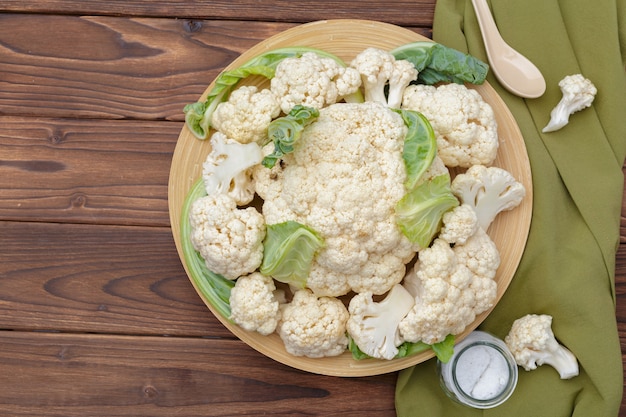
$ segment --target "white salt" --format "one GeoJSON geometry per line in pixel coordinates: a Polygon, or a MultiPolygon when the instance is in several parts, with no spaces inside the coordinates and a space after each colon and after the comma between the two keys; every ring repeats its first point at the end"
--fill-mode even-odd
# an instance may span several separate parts
{"type": "Polygon", "coordinates": [[[486,400],[494,398],[503,392],[507,385],[510,376],[509,369],[506,360],[499,351],[491,347],[484,345],[475,345],[465,349],[456,362],[456,377],[459,388],[469,396],[479,400],[486,400]]]}

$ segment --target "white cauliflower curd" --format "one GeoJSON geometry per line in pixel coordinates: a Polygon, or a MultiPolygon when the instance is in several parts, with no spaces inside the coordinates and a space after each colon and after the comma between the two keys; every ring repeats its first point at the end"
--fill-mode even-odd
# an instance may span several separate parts
{"type": "Polygon", "coordinates": [[[317,295],[339,296],[350,292],[370,291],[376,294],[382,294],[401,281],[405,273],[405,264],[411,260],[416,250],[395,224],[394,207],[405,193],[403,184],[406,174],[402,158],[402,152],[406,128],[400,116],[383,105],[368,102],[360,104],[338,103],[322,109],[316,122],[306,128],[294,151],[283,159],[283,168],[274,167],[271,171],[259,166],[254,172],[257,192],[264,199],[263,214],[269,224],[293,220],[307,225],[318,232],[324,239],[326,247],[320,251],[313,263],[307,284],[317,295]]]}
{"type": "Polygon", "coordinates": [[[299,57],[286,58],[278,64],[275,74],[271,81],[271,90],[280,100],[280,107],[286,115],[295,105],[304,105],[320,109],[326,105],[335,103],[344,97],[355,93],[361,85],[361,80],[357,70],[343,67],[333,59],[320,56],[313,52],[308,52],[299,57]]]}
{"type": "Polygon", "coordinates": [[[499,143],[495,117],[492,107],[481,97],[478,92],[461,84],[452,83],[438,86],[423,85],[419,84],[409,86],[404,92],[402,108],[421,112],[430,122],[437,137],[438,155],[448,167],[457,167],[468,168],[476,164],[488,165],[492,164],[496,157],[499,143]]]}
{"type": "Polygon", "coordinates": [[[225,278],[233,280],[243,275],[254,272],[262,262],[263,256],[263,239],[265,235],[265,223],[262,215],[253,208],[238,209],[233,198],[225,194],[216,194],[203,197],[193,202],[189,218],[192,230],[190,238],[194,248],[200,253],[210,271],[223,275],[225,278]]]}
{"type": "Polygon", "coordinates": [[[415,297],[415,304],[412,309],[399,324],[400,334],[405,341],[414,342],[421,341],[428,344],[440,343],[450,334],[455,335],[460,333],[474,321],[475,317],[493,306],[497,295],[497,285],[494,279],[500,263],[500,256],[496,245],[480,227],[476,227],[478,221],[472,209],[462,204],[444,217],[444,229],[448,238],[453,237],[456,241],[447,241],[442,237],[437,238],[430,247],[419,252],[419,258],[413,269],[405,278],[403,286],[415,297]]]}
{"type": "Polygon", "coordinates": [[[296,356],[304,356],[315,358],[340,355],[347,349],[348,339],[346,335],[346,323],[349,317],[347,309],[343,303],[338,299],[330,297],[318,297],[306,288],[295,292],[291,302],[282,306],[281,310],[282,316],[278,324],[277,332],[283,341],[287,352],[296,356]]]}
{"type": "Polygon", "coordinates": [[[267,335],[274,332],[281,314],[279,309],[281,296],[278,293],[273,279],[256,272],[252,274],[240,277],[236,282],[235,286],[231,291],[229,299],[231,310],[231,314],[230,319],[246,330],[251,331],[256,331],[263,335],[267,335]]]}
{"type": "Polygon", "coordinates": [[[226,136],[240,143],[263,142],[267,137],[267,129],[271,121],[279,115],[281,110],[278,98],[268,89],[259,90],[254,86],[241,86],[230,95],[227,101],[219,104],[212,116],[212,126],[226,136]]]}

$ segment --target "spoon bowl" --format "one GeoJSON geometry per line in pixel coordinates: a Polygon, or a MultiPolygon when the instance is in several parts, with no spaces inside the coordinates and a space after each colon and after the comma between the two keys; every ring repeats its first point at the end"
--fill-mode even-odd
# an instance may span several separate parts
{"type": "Polygon", "coordinates": [[[492,15],[485,0],[472,0],[485,46],[487,55],[492,71],[502,86],[512,93],[525,98],[538,98],[545,92],[546,84],[544,77],[536,66],[529,60],[505,42],[498,30],[492,15]]]}

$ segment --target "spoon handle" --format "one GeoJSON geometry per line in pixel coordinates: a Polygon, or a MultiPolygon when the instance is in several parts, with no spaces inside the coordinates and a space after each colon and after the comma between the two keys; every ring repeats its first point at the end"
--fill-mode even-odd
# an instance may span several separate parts
{"type": "Polygon", "coordinates": [[[486,0],[472,0],[472,1],[479,25],[481,29],[482,38],[486,46],[486,50],[489,60],[493,59],[490,55],[491,51],[498,54],[505,53],[506,49],[500,46],[505,43],[497,27],[486,0]]]}

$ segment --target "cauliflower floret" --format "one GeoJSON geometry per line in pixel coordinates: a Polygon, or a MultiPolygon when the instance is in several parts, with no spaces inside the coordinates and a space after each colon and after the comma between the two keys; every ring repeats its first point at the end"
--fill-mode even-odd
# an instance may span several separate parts
{"type": "Polygon", "coordinates": [[[556,369],[562,379],[569,379],[580,374],[577,360],[571,351],[558,343],[551,328],[552,322],[552,317],[548,315],[529,314],[515,321],[509,333],[505,338],[505,342],[511,351],[518,365],[523,367],[527,371],[533,370],[544,364],[548,364],[556,369]]]}
{"type": "Polygon", "coordinates": [[[475,210],[480,227],[486,231],[497,215],[503,211],[511,210],[519,205],[526,194],[525,187],[520,183],[507,171],[498,167],[487,167],[480,165],[475,165],[462,174],[457,175],[451,184],[452,192],[462,203],[470,206],[475,210]]]}
{"type": "Polygon", "coordinates": [[[238,278],[235,285],[231,290],[229,301],[231,309],[231,314],[230,319],[238,325],[248,331],[256,331],[264,336],[274,332],[280,317],[279,300],[276,295],[277,290],[274,282],[272,278],[265,276],[255,271],[254,273],[238,278]]]}
{"type": "Polygon", "coordinates": [[[374,302],[372,292],[359,293],[351,299],[348,310],[350,314],[347,324],[348,332],[361,351],[372,357],[390,360],[398,354],[398,346],[403,342],[398,329],[399,322],[408,314],[415,302],[414,297],[402,286],[396,283],[382,301],[374,302]]]}
{"type": "Polygon", "coordinates": [[[329,297],[318,297],[306,289],[296,291],[291,302],[281,306],[282,315],[277,327],[277,331],[283,342],[288,353],[297,356],[304,356],[315,358],[340,355],[347,349],[348,341],[346,334],[346,323],[349,317],[348,311],[344,304],[338,299],[329,297]]]}
{"type": "Polygon", "coordinates": [[[250,169],[261,162],[264,156],[261,148],[255,143],[242,144],[226,137],[222,132],[215,132],[211,137],[211,150],[203,164],[202,178],[208,195],[221,194],[227,194],[234,199],[237,204],[242,205],[248,204],[254,198],[254,187],[250,169]]]}
{"type": "Polygon", "coordinates": [[[415,297],[415,304],[409,313],[398,325],[402,339],[411,342],[422,342],[432,344],[443,341],[448,334],[457,334],[463,331],[467,325],[473,321],[475,317],[473,306],[475,302],[474,293],[469,288],[471,274],[467,268],[457,263],[452,249],[448,243],[440,239],[435,239],[431,247],[420,251],[418,261],[412,271],[405,277],[403,286],[415,297]]]}
{"type": "Polygon", "coordinates": [[[198,251],[204,260],[208,269],[231,280],[253,272],[260,266],[263,256],[263,241],[266,231],[264,217],[253,208],[238,209],[235,200],[226,194],[214,194],[197,199],[192,203],[189,216],[191,228],[191,241],[194,249],[198,251]]]}
{"type": "Polygon", "coordinates": [[[560,101],[551,112],[550,116],[551,118],[549,122],[542,130],[544,133],[558,130],[568,124],[570,115],[591,106],[597,92],[596,88],[591,81],[580,74],[575,74],[564,77],[558,84],[562,93],[562,97],[560,101]]]}
{"type": "Polygon", "coordinates": [[[462,204],[445,213],[443,216],[443,225],[438,236],[441,238],[452,244],[465,244],[470,237],[476,233],[479,226],[478,219],[476,213],[472,207],[466,204],[462,204]]]}
{"type": "Polygon", "coordinates": [[[257,86],[241,86],[232,92],[227,101],[219,104],[212,115],[212,126],[226,136],[240,143],[248,143],[252,142],[263,143],[267,141],[267,129],[271,121],[280,114],[280,104],[278,98],[268,89],[258,90],[257,86]]]}
{"type": "Polygon", "coordinates": [[[366,49],[357,55],[349,65],[360,73],[365,95],[365,100],[375,102],[386,105],[393,108],[400,108],[404,91],[411,82],[417,79],[418,72],[413,64],[405,60],[396,60],[394,56],[387,51],[372,47],[366,49]],[[385,94],[385,86],[388,86],[388,92],[387,97],[385,94]]]}
{"type": "Polygon", "coordinates": [[[416,249],[395,224],[395,204],[405,195],[404,182],[406,175],[402,154],[406,128],[400,115],[380,104],[368,103],[339,103],[321,109],[317,121],[306,127],[292,153],[285,155],[280,168],[273,172],[255,173],[258,194],[267,196],[263,206],[263,213],[269,224],[279,220],[293,220],[310,227],[322,236],[326,244],[314,260],[307,285],[318,295],[340,296],[352,289],[356,291],[370,290],[376,294],[383,294],[400,281],[406,272],[405,264],[414,256],[416,249]]]}
{"type": "Polygon", "coordinates": [[[405,277],[403,285],[415,298],[415,304],[411,311],[401,322],[399,327],[402,338],[410,342],[421,341],[428,344],[440,343],[450,334],[459,334],[481,313],[492,307],[497,296],[497,285],[493,279],[500,262],[499,254],[495,245],[484,231],[479,228],[464,244],[457,244],[451,247],[450,243],[440,238],[435,239],[432,246],[419,252],[419,259],[411,272],[405,277]]]}
{"type": "Polygon", "coordinates": [[[475,294],[475,301],[474,310],[475,314],[480,314],[493,306],[497,295],[497,285],[494,279],[501,260],[499,252],[496,245],[482,228],[478,228],[476,232],[463,244],[456,244],[453,249],[458,263],[465,266],[472,273],[472,279],[470,286],[475,294]]]}
{"type": "Polygon", "coordinates": [[[495,115],[490,105],[484,101],[478,92],[461,84],[452,83],[435,86],[418,84],[409,86],[404,92],[402,108],[421,112],[430,122],[437,137],[438,155],[448,167],[460,167],[467,168],[477,164],[490,165],[495,160],[499,144],[495,115]]]}
{"type": "Polygon", "coordinates": [[[322,57],[313,52],[307,52],[298,57],[287,58],[279,63],[270,84],[271,91],[279,98],[282,111],[287,115],[295,105],[303,105],[319,109],[329,104],[333,104],[354,93],[359,89],[361,81],[354,69],[344,67],[331,58],[322,57]]]}

